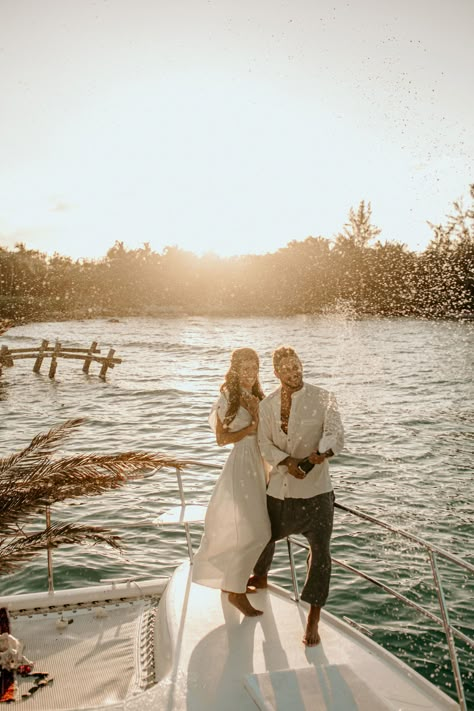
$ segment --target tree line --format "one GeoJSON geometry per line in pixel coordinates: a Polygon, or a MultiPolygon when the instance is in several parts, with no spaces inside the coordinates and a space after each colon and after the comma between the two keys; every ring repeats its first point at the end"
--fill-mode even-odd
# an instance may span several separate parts
{"type": "Polygon", "coordinates": [[[415,253],[399,242],[379,241],[380,229],[372,224],[370,202],[361,201],[357,209],[351,209],[342,231],[333,240],[320,236],[289,242],[287,246],[273,253],[224,258],[212,254],[201,257],[173,246],[165,247],[162,253],[154,252],[148,243],[137,249],[128,249],[118,240],[101,260],[74,260],[56,253],[51,257],[20,243],[12,251],[0,245],[0,319],[38,320],[177,313],[212,315],[289,315],[301,313],[328,313],[343,309],[357,315],[426,317],[431,318],[455,317],[474,311],[474,185],[470,185],[471,205],[466,209],[459,200],[444,224],[430,224],[434,236],[423,253],[415,253]]]}

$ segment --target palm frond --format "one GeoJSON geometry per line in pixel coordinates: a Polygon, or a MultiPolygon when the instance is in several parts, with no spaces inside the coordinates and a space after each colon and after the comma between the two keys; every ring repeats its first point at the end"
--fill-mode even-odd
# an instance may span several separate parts
{"type": "Polygon", "coordinates": [[[31,491],[15,492],[10,488],[8,492],[3,492],[0,487],[0,539],[12,534],[18,525],[24,521],[30,516],[46,506],[46,502],[33,496],[31,491]]]}
{"type": "Polygon", "coordinates": [[[0,575],[11,573],[49,546],[54,548],[64,544],[106,544],[120,551],[120,538],[107,528],[75,524],[57,523],[48,528],[33,534],[22,535],[12,540],[0,544],[0,575]]]}
{"type": "Polygon", "coordinates": [[[40,434],[34,437],[28,446],[20,452],[9,456],[5,458],[0,458],[0,480],[5,478],[14,478],[38,466],[51,457],[55,449],[61,443],[69,436],[84,422],[84,418],[76,418],[67,421],[50,429],[47,433],[40,434]]]}
{"type": "Polygon", "coordinates": [[[135,478],[142,478],[145,472],[156,470],[166,467],[182,469],[185,465],[184,461],[158,453],[133,451],[103,455],[94,454],[66,457],[56,460],[52,460],[48,469],[51,474],[65,476],[75,472],[77,476],[82,473],[86,476],[102,469],[112,475],[126,479],[135,478]]]}
{"type": "Polygon", "coordinates": [[[66,499],[98,494],[122,486],[129,480],[143,477],[147,472],[159,470],[165,467],[182,469],[187,462],[159,453],[131,451],[114,454],[86,454],[58,457],[55,452],[58,444],[62,442],[84,421],[78,417],[52,428],[47,433],[36,436],[28,446],[19,453],[0,459],[0,574],[15,569],[48,545],[54,547],[63,543],[81,543],[86,539],[98,542],[118,542],[118,538],[105,529],[75,525],[57,524],[41,534],[28,535],[21,532],[19,527],[40,510],[52,504],[66,499]]]}
{"type": "Polygon", "coordinates": [[[146,472],[158,470],[164,467],[181,468],[185,465],[182,461],[157,453],[131,451],[112,455],[86,454],[61,458],[56,460],[50,459],[20,477],[0,479],[0,536],[11,534],[12,526],[26,520],[29,516],[48,504],[82,496],[97,495],[124,485],[128,480],[142,478],[146,472]]]}

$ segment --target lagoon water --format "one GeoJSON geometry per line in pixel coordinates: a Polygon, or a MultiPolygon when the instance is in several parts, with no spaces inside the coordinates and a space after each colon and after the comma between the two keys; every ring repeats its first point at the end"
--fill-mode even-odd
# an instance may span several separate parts
{"type": "MultiPolygon", "coordinates": [[[[254,318],[123,318],[116,323],[105,320],[30,324],[12,329],[0,341],[11,348],[37,346],[43,338],[70,346],[87,346],[96,339],[104,353],[112,346],[124,362],[109,372],[105,383],[98,379],[99,365],[92,364],[89,376],[82,374],[80,361],[59,360],[55,381],[48,379],[49,360],[44,362],[42,374],[32,374],[32,360],[18,361],[0,377],[0,457],[24,447],[34,435],[72,417],[87,417],[85,424],[65,445],[65,452],[114,452],[134,449],[160,451],[173,456],[223,463],[229,450],[217,447],[206,419],[228,364],[230,349],[248,344],[261,355],[261,382],[266,393],[276,386],[271,366],[271,350],[282,342],[292,344],[302,356],[306,379],[336,392],[346,431],[346,449],[330,466],[338,501],[376,516],[474,563],[473,391],[474,323],[408,320],[354,320],[343,313],[331,317],[254,318]]],[[[58,588],[92,584],[109,577],[168,575],[187,552],[180,529],[157,529],[151,521],[179,497],[173,471],[163,471],[150,478],[103,495],[55,506],[52,519],[110,526],[122,535],[124,548],[122,556],[99,549],[65,547],[54,552],[55,584],[58,588]]],[[[378,640],[429,677],[435,674],[449,692],[452,684],[444,636],[426,619],[335,565],[328,609],[365,625],[378,640]]],[[[332,556],[364,570],[432,610],[437,611],[427,556],[412,545],[338,511],[336,515],[332,556]]],[[[470,636],[474,635],[474,579],[451,565],[440,564],[452,621],[470,636]]],[[[46,589],[45,556],[35,559],[27,568],[0,581],[0,594],[46,589]]],[[[184,478],[189,500],[206,503],[218,472],[202,469],[184,478]]],[[[460,659],[470,703],[474,703],[473,655],[460,645],[460,659]]],[[[285,544],[281,543],[275,561],[276,568],[286,564],[285,544]]],[[[202,529],[195,527],[192,538],[197,546],[202,529]]],[[[287,585],[285,577],[279,573],[275,581],[287,585]]]]}

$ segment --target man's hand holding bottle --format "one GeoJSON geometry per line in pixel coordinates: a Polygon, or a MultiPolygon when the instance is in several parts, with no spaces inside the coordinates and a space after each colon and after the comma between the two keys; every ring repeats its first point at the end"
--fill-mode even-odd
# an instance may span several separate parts
{"type": "Polygon", "coordinates": [[[289,474],[295,478],[300,479],[304,479],[308,473],[312,470],[315,464],[322,464],[326,458],[333,456],[333,452],[330,448],[327,452],[321,453],[315,449],[309,456],[301,459],[289,456],[280,463],[287,466],[289,474]]]}

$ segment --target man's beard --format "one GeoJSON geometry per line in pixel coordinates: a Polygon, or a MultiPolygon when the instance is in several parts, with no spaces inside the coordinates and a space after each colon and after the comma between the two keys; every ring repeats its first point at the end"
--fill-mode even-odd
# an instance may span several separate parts
{"type": "Polygon", "coordinates": [[[303,384],[303,377],[302,375],[297,378],[281,380],[282,384],[283,385],[292,390],[299,389],[303,384]]]}

